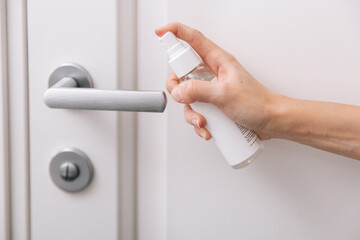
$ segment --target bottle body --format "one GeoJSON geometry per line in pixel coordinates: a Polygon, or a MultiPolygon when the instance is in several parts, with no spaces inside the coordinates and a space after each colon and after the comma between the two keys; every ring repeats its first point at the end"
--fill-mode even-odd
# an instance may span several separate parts
{"type": "MultiPolygon", "coordinates": [[[[213,139],[224,157],[232,167],[237,168],[245,167],[254,159],[259,155],[263,148],[263,144],[258,138],[255,132],[235,123],[224,115],[216,106],[208,103],[195,102],[190,106],[196,111],[203,115],[207,121],[207,127],[211,134],[213,139]]],[[[182,82],[191,79],[196,79],[206,81],[217,81],[217,76],[209,67],[203,64],[201,57],[188,45],[184,45],[172,32],[168,32],[159,39],[166,51],[169,58],[169,64],[176,75],[182,82]]]]}
{"type": "MultiPolygon", "coordinates": [[[[236,123],[231,120],[219,109],[214,105],[207,103],[196,102],[190,105],[196,111],[203,115],[207,121],[206,127],[210,132],[214,141],[222,154],[232,168],[241,168],[246,166],[260,154],[263,148],[263,144],[254,131],[250,130],[243,126],[236,123]]],[[[206,81],[217,81],[217,76],[209,67],[201,63],[200,65],[179,80],[184,81],[191,79],[194,79],[206,81]]]]}

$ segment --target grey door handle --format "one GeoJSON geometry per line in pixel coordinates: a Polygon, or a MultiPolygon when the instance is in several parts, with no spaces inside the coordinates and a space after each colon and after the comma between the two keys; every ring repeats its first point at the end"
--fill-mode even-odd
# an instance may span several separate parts
{"type": "Polygon", "coordinates": [[[90,75],[84,68],[77,64],[69,63],[65,63],[56,68],[50,76],[49,83],[49,87],[44,94],[44,101],[47,106],[51,108],[72,109],[97,110],[127,111],[142,112],[163,112],[166,106],[166,94],[162,91],[135,91],[113,90],[106,90],[92,89],[92,81],[90,75]]]}

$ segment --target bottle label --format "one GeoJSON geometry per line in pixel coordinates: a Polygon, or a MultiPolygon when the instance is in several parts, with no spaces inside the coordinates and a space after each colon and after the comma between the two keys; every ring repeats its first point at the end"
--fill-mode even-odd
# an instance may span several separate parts
{"type": "MultiPolygon", "coordinates": [[[[214,141],[225,158],[231,166],[236,166],[248,164],[252,159],[259,151],[262,146],[261,142],[254,131],[250,130],[243,126],[234,122],[226,116],[224,114],[221,110],[214,105],[207,103],[199,102],[191,103],[191,107],[205,117],[207,122],[206,126],[212,135],[214,141]]],[[[208,76],[199,68],[189,74],[183,80],[192,79],[198,79],[208,81],[217,81],[217,77],[211,72],[208,76]]]]}
{"type": "Polygon", "coordinates": [[[237,123],[234,124],[237,126],[241,133],[244,137],[245,139],[250,145],[251,146],[256,143],[257,137],[256,133],[254,131],[250,130],[243,126],[237,123]]]}

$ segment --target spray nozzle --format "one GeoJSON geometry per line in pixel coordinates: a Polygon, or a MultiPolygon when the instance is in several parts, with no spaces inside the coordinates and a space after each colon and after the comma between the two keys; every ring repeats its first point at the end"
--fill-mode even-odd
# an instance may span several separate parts
{"type": "Polygon", "coordinates": [[[171,48],[179,43],[180,43],[180,42],[172,32],[168,32],[165,34],[159,39],[162,44],[166,50],[172,49],[171,48]]]}
{"type": "Polygon", "coordinates": [[[164,47],[170,59],[174,57],[174,55],[179,54],[183,51],[187,49],[186,48],[182,42],[171,32],[168,32],[165,34],[159,39],[162,44],[164,47]]]}
{"type": "Polygon", "coordinates": [[[169,59],[169,63],[178,78],[180,78],[187,74],[200,64],[202,61],[198,54],[189,46],[185,46],[172,32],[168,32],[159,39],[166,51],[168,55],[169,59]]]}

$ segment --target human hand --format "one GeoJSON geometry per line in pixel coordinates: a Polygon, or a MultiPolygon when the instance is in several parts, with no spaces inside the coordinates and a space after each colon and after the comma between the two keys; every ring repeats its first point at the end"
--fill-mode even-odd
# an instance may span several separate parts
{"type": "Polygon", "coordinates": [[[154,32],[160,37],[170,30],[177,37],[189,43],[193,48],[201,57],[206,65],[207,65],[215,72],[218,77],[218,82],[212,82],[197,80],[189,80],[181,83],[174,73],[171,73],[166,83],[166,87],[175,101],[185,104],[184,109],[185,118],[188,123],[193,125],[197,134],[207,140],[211,139],[211,134],[206,128],[206,119],[200,114],[194,111],[189,104],[196,102],[207,102],[215,105],[228,117],[234,121],[250,129],[254,130],[261,139],[267,139],[271,137],[268,129],[270,124],[272,104],[277,96],[263,86],[250,75],[233,56],[205,37],[201,32],[179,23],[171,23],[159,28],[154,32]]]}

